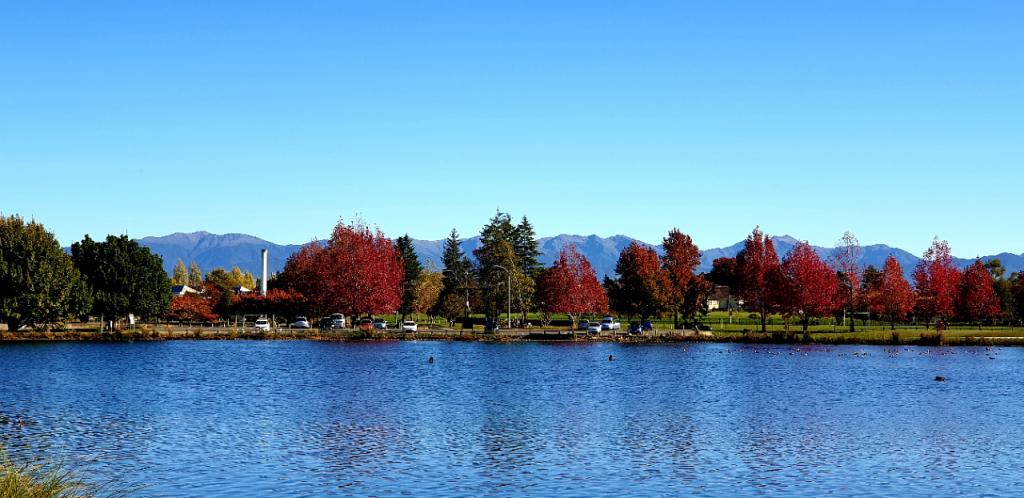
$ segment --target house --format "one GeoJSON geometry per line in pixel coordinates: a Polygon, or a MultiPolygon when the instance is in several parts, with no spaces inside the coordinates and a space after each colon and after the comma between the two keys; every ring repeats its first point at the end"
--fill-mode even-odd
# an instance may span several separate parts
{"type": "Polygon", "coordinates": [[[728,286],[723,286],[719,285],[714,287],[707,301],[709,311],[718,310],[724,310],[731,311],[741,309],[743,305],[743,301],[732,295],[731,290],[728,286]]]}
{"type": "Polygon", "coordinates": [[[178,297],[183,296],[187,294],[200,294],[200,291],[191,287],[187,285],[175,285],[171,287],[171,292],[172,296],[178,297]]]}

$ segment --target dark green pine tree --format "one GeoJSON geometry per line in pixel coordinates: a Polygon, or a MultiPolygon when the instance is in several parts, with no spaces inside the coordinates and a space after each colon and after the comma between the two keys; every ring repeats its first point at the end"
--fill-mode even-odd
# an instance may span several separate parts
{"type": "Polygon", "coordinates": [[[519,224],[515,227],[513,244],[517,258],[519,258],[522,270],[527,275],[534,279],[543,271],[544,267],[539,260],[541,253],[538,246],[534,229],[528,220],[526,216],[523,216],[519,224]]]}
{"type": "Polygon", "coordinates": [[[402,303],[399,309],[403,322],[407,315],[413,312],[416,298],[416,292],[423,270],[422,266],[412,244],[412,240],[407,234],[395,240],[395,246],[402,260],[404,269],[403,294],[402,303]]]}
{"type": "Polygon", "coordinates": [[[506,311],[509,297],[508,282],[511,278],[511,297],[513,309],[522,311],[524,320],[533,298],[535,283],[532,277],[523,270],[523,263],[517,252],[516,246],[519,239],[518,231],[509,214],[498,211],[492,219],[481,229],[480,245],[474,252],[478,262],[480,282],[487,314],[495,317],[506,311]],[[512,275],[507,274],[503,268],[510,270],[512,275]]]}
{"type": "Polygon", "coordinates": [[[146,318],[162,315],[168,311],[170,302],[170,280],[163,268],[162,258],[126,236],[116,237],[110,234],[104,242],[95,242],[88,236],[72,245],[72,259],[84,276],[93,294],[93,314],[107,318],[123,317],[130,313],[146,318]]]}
{"type": "MultiPolygon", "coordinates": [[[[519,224],[515,228],[513,234],[513,245],[516,256],[519,260],[521,272],[535,283],[544,270],[544,266],[538,261],[541,255],[536,238],[534,229],[524,214],[519,224]]],[[[534,302],[534,285],[523,287],[520,296],[522,317],[523,323],[527,321],[527,314],[534,302]]]]}
{"type": "MultiPolygon", "coordinates": [[[[472,276],[472,263],[462,250],[458,232],[453,228],[445,242],[442,257],[442,263],[444,267],[442,282],[442,290],[437,301],[438,307],[434,312],[452,319],[455,315],[451,310],[446,310],[444,304],[458,302],[463,303],[468,300],[468,290],[471,284],[472,276]]],[[[453,305],[448,308],[455,308],[453,305]]]]}

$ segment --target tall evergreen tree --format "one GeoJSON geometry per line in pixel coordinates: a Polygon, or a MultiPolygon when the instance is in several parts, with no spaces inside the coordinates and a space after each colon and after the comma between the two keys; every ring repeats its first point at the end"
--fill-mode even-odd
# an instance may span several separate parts
{"type": "Polygon", "coordinates": [[[173,273],[171,279],[171,285],[186,285],[189,283],[188,278],[188,273],[185,265],[182,259],[178,258],[177,262],[173,270],[173,273]]]}
{"type": "Polygon", "coordinates": [[[472,272],[473,268],[471,262],[461,249],[461,241],[457,230],[453,228],[444,244],[442,262],[444,266],[441,292],[437,302],[435,313],[444,316],[451,322],[460,313],[464,312],[468,316],[469,291],[473,277],[472,272]]]}
{"type": "Polygon", "coordinates": [[[9,330],[14,331],[24,325],[36,327],[62,323],[72,317],[87,313],[92,302],[84,279],[53,235],[40,224],[33,221],[27,224],[18,216],[0,217],[0,322],[7,323],[9,330]]]}
{"type": "Polygon", "coordinates": [[[539,261],[541,252],[538,246],[534,229],[526,216],[523,216],[520,222],[514,229],[514,238],[513,242],[516,255],[519,259],[523,273],[535,279],[545,267],[539,261]]]}
{"type": "Polygon", "coordinates": [[[201,269],[195,261],[191,261],[190,264],[188,274],[188,284],[194,288],[198,288],[202,285],[203,281],[203,275],[201,269]]]}
{"type": "Polygon", "coordinates": [[[423,270],[423,268],[413,247],[411,238],[407,234],[396,239],[395,246],[404,267],[403,296],[401,305],[399,311],[402,315],[403,322],[407,315],[415,311],[417,291],[423,270]]]}
{"type": "Polygon", "coordinates": [[[478,262],[479,277],[484,297],[487,314],[492,317],[496,317],[507,309],[507,300],[512,299],[515,310],[526,310],[532,297],[534,286],[533,279],[524,272],[522,263],[515,250],[515,243],[517,239],[517,231],[508,214],[499,211],[481,230],[480,239],[481,245],[474,252],[478,262]],[[511,291],[507,288],[511,280],[511,291]]]}
{"type": "Polygon", "coordinates": [[[97,243],[88,236],[72,245],[72,259],[85,277],[94,297],[93,314],[107,317],[123,317],[130,313],[146,318],[161,315],[168,311],[170,302],[169,280],[163,268],[162,258],[124,235],[118,237],[111,235],[105,241],[97,243]]]}

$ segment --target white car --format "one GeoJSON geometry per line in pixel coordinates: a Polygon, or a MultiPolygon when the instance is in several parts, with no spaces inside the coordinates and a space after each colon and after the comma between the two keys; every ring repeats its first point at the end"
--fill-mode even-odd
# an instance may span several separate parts
{"type": "Polygon", "coordinates": [[[295,322],[291,324],[293,328],[306,329],[310,328],[310,324],[305,316],[297,316],[295,322]]]}
{"type": "Polygon", "coordinates": [[[271,327],[268,319],[264,318],[260,318],[256,320],[256,321],[254,326],[256,330],[263,331],[269,331],[271,327]]]}
{"type": "Polygon", "coordinates": [[[602,321],[601,326],[601,330],[611,331],[612,330],[621,330],[621,323],[617,320],[610,316],[605,316],[602,321]]]}
{"type": "Polygon", "coordinates": [[[599,334],[602,330],[602,324],[598,322],[589,322],[589,323],[586,329],[589,334],[599,334]]]}
{"type": "Polygon", "coordinates": [[[417,330],[417,324],[413,321],[407,321],[403,322],[401,327],[403,331],[414,332],[418,331],[417,330]]]}
{"type": "Polygon", "coordinates": [[[382,319],[374,319],[372,323],[373,324],[373,328],[379,330],[387,330],[387,322],[382,319]]]}

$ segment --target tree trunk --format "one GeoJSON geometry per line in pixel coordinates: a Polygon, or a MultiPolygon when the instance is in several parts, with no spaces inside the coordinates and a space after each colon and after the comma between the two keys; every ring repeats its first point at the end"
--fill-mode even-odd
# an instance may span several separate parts
{"type": "Polygon", "coordinates": [[[761,331],[762,333],[766,333],[766,329],[767,311],[763,309],[760,311],[761,331]]]}
{"type": "Polygon", "coordinates": [[[803,332],[806,334],[808,332],[809,326],[809,316],[805,316],[801,319],[803,332]]]}

